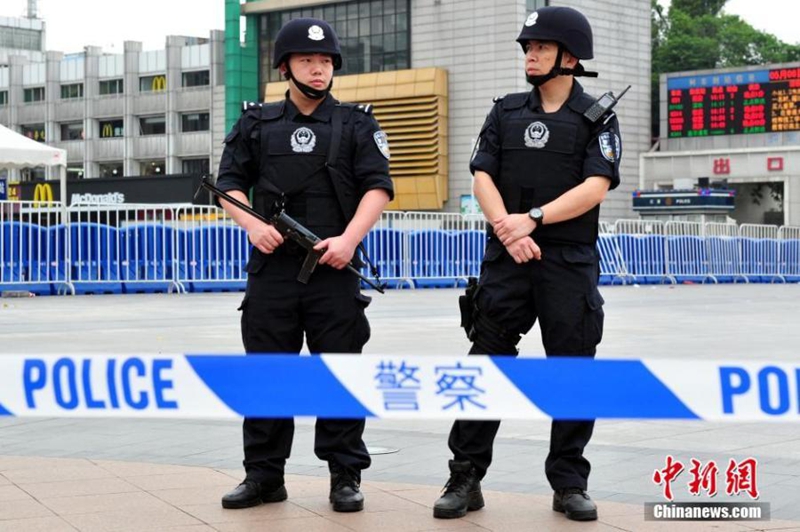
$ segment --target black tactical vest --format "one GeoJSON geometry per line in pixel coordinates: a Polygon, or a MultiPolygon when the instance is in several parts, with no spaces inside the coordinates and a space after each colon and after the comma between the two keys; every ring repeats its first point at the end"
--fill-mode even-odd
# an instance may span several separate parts
{"type": "Polygon", "coordinates": [[[254,203],[256,210],[268,216],[276,201],[283,199],[286,213],[323,239],[342,234],[347,224],[326,164],[331,146],[332,122],[294,122],[283,119],[285,101],[273,104],[265,104],[262,109],[260,129],[260,161],[259,178],[254,190],[254,203]]]}
{"type": "MultiPolygon", "coordinates": [[[[539,207],[552,201],[583,182],[583,166],[586,148],[592,136],[592,125],[581,113],[595,100],[583,93],[561,107],[559,111],[552,113],[533,112],[527,104],[529,93],[519,93],[506,96],[502,101],[501,138],[501,166],[495,181],[508,213],[526,213],[533,207],[539,207]]],[[[599,205],[581,216],[561,223],[544,225],[536,229],[533,235],[536,242],[553,242],[595,244],[597,238],[599,211],[599,205]]]]}

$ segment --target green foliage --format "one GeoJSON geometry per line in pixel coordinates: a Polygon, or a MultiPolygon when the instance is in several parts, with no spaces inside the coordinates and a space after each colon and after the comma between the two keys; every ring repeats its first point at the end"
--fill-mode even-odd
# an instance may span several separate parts
{"type": "Polygon", "coordinates": [[[654,138],[659,136],[659,74],[672,72],[733,67],[800,61],[800,45],[784,43],[773,35],[757,30],[735,15],[724,14],[722,10],[727,0],[673,0],[667,14],[657,0],[651,0],[652,74],[652,130],[654,138]]]}

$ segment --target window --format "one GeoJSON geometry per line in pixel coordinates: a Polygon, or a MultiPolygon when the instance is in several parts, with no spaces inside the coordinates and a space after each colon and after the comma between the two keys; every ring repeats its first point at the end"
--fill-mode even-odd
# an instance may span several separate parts
{"type": "Polygon", "coordinates": [[[61,140],[63,141],[84,140],[84,132],[83,121],[77,122],[63,123],[60,125],[61,135],[61,140]]]}
{"type": "Polygon", "coordinates": [[[8,91],[0,91],[0,106],[3,106],[8,105],[8,91]]]}
{"type": "Polygon", "coordinates": [[[123,94],[123,79],[113,79],[111,80],[103,80],[99,82],[99,95],[123,94]]]}
{"type": "Polygon", "coordinates": [[[30,50],[43,51],[42,38],[43,32],[35,30],[29,29],[4,26],[0,32],[0,49],[7,48],[21,50],[30,50]]]}
{"type": "Polygon", "coordinates": [[[185,87],[206,86],[210,84],[209,70],[203,70],[205,71],[187,72],[182,73],[182,86],[185,87]]]}
{"type": "Polygon", "coordinates": [[[182,123],[182,132],[209,131],[209,113],[189,113],[181,115],[182,123]]]}
{"type": "Polygon", "coordinates": [[[182,160],[182,174],[203,175],[209,173],[209,158],[204,158],[202,159],[186,159],[182,160]]]}
{"type": "Polygon", "coordinates": [[[32,88],[24,88],[24,102],[28,103],[33,102],[44,101],[45,97],[45,87],[36,87],[32,88]]]}
{"type": "Polygon", "coordinates": [[[27,168],[22,168],[20,171],[20,177],[22,182],[40,181],[44,181],[46,178],[46,168],[39,166],[41,167],[27,168]]]}
{"type": "Polygon", "coordinates": [[[108,120],[103,120],[99,121],[99,126],[100,138],[107,138],[122,137],[124,134],[123,123],[123,119],[112,119],[108,120]]]}
{"type": "Polygon", "coordinates": [[[167,85],[166,76],[164,75],[156,75],[154,76],[146,76],[140,77],[140,84],[139,88],[141,92],[158,92],[166,90],[167,85]]]}
{"type": "Polygon", "coordinates": [[[66,170],[68,180],[69,179],[82,179],[84,176],[84,170],[83,166],[68,166],[66,170]]]}
{"type": "Polygon", "coordinates": [[[38,124],[22,125],[21,124],[20,129],[21,134],[29,138],[39,142],[45,142],[45,127],[43,123],[38,124]]]}
{"type": "Polygon", "coordinates": [[[113,161],[115,162],[99,163],[99,175],[101,178],[116,177],[121,177],[123,174],[123,165],[122,161],[113,161]]]}
{"type": "Polygon", "coordinates": [[[531,13],[542,7],[548,6],[548,0],[526,0],[526,9],[527,13],[531,13]]]}
{"type": "Polygon", "coordinates": [[[164,174],[165,168],[165,162],[162,158],[162,160],[144,161],[140,162],[140,176],[151,176],[160,175],[164,174]]]}
{"type": "Polygon", "coordinates": [[[279,70],[271,68],[275,37],[283,24],[290,19],[302,17],[322,18],[331,24],[339,37],[343,58],[343,68],[335,74],[342,75],[405,69],[410,68],[410,17],[409,0],[357,0],[349,2],[267,13],[259,17],[259,42],[261,62],[260,75],[262,82],[281,81],[279,70]]]}
{"type": "Polygon", "coordinates": [[[165,134],[165,116],[161,115],[160,116],[146,117],[140,118],[140,135],[161,135],[165,134]]]}
{"type": "Polygon", "coordinates": [[[73,84],[61,85],[61,99],[68,99],[83,98],[83,83],[73,84]]]}

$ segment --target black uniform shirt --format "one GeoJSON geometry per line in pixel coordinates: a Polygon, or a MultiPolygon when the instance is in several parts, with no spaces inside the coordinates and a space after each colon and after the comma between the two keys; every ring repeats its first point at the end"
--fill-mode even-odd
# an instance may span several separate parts
{"type": "MultiPolygon", "coordinates": [[[[393,184],[389,176],[388,147],[386,139],[374,117],[362,108],[343,109],[344,123],[336,166],[342,171],[351,175],[357,184],[359,197],[371,189],[384,189],[393,199],[393,184]]],[[[244,112],[225,139],[225,148],[222,155],[218,174],[217,185],[223,191],[238,190],[247,193],[259,179],[261,146],[260,128],[274,122],[264,120],[267,112],[277,112],[272,104],[251,104],[244,112]]],[[[291,101],[287,94],[280,116],[274,121],[280,121],[299,124],[313,122],[329,123],[337,101],[329,94],[310,116],[303,115],[291,101]]]]}
{"type": "MultiPolygon", "coordinates": [[[[610,189],[616,188],[620,184],[619,167],[621,155],[621,143],[619,133],[619,127],[615,114],[612,112],[593,125],[589,121],[584,119],[586,127],[593,127],[592,137],[586,146],[575,146],[575,155],[583,158],[582,175],[584,180],[591,176],[603,176],[611,179],[610,189]]],[[[513,111],[504,109],[502,100],[496,102],[486,119],[476,143],[470,164],[470,171],[474,174],[476,170],[484,171],[496,181],[499,177],[502,139],[500,135],[502,118],[513,111]]],[[[586,107],[583,87],[575,80],[570,95],[562,108],[551,114],[568,113],[582,114],[586,107]]],[[[529,92],[525,106],[532,112],[543,113],[538,91],[534,89],[529,92]]]]}

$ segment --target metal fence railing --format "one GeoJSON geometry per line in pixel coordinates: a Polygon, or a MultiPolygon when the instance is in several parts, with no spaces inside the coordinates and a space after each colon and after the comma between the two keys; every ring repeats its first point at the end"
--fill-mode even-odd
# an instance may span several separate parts
{"type": "MultiPolygon", "coordinates": [[[[57,203],[0,202],[0,291],[23,289],[39,294],[233,291],[245,288],[250,247],[247,234],[217,207],[174,205],[76,205],[66,208],[57,203]]],[[[613,224],[602,222],[599,229],[600,284],[707,282],[800,282],[800,227],[784,227],[709,223],[618,220],[613,224]]],[[[485,222],[481,216],[425,212],[386,212],[364,240],[364,246],[382,280],[392,288],[451,287],[465,284],[468,278],[478,276],[487,241],[485,222]]],[[[372,275],[366,263],[362,270],[365,275],[372,275]]]]}

